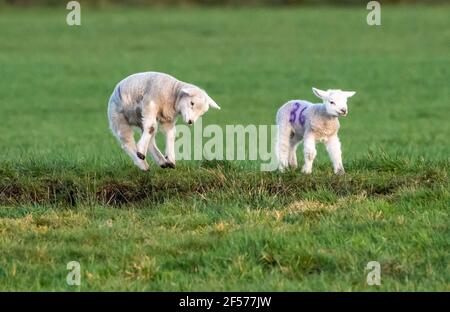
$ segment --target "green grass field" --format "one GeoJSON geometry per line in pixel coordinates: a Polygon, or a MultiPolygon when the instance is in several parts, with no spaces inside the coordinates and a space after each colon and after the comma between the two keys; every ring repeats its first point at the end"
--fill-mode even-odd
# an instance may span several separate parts
{"type": "Polygon", "coordinates": [[[224,9],[148,9],[110,8],[100,10],[82,8],[82,27],[66,26],[66,9],[13,9],[0,6],[0,290],[161,290],[165,291],[184,290],[367,291],[450,290],[449,174],[450,22],[450,6],[382,7],[382,27],[368,27],[365,7],[358,8],[224,9]],[[106,104],[115,84],[128,74],[147,70],[162,71],[201,86],[222,106],[222,111],[210,111],[203,117],[203,124],[273,124],[277,107],[292,98],[315,100],[310,87],[351,89],[358,92],[349,102],[350,115],[340,123],[346,176],[334,176],[324,148],[320,146],[312,177],[296,172],[259,172],[258,163],[247,161],[179,161],[175,170],[164,170],[153,166],[146,174],[134,167],[107,128],[106,104]],[[82,274],[80,287],[66,285],[67,262],[80,261],[82,274]],[[368,286],[366,264],[373,259],[381,263],[381,286],[368,286]]]}

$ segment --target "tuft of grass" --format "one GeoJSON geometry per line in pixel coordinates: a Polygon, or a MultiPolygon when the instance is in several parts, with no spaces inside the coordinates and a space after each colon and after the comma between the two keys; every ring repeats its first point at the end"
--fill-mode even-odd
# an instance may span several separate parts
{"type": "Polygon", "coordinates": [[[305,176],[294,170],[283,175],[277,172],[264,172],[230,169],[232,165],[225,161],[220,165],[212,164],[207,166],[204,160],[198,168],[184,167],[171,171],[158,169],[149,173],[126,167],[106,175],[101,171],[87,171],[61,166],[61,172],[49,174],[41,172],[42,168],[37,171],[32,167],[27,170],[23,167],[19,170],[15,170],[9,164],[9,170],[5,170],[1,173],[0,188],[0,204],[5,205],[31,204],[73,206],[84,204],[94,204],[118,206],[137,204],[157,204],[173,198],[181,199],[196,196],[205,201],[226,197],[240,197],[242,201],[247,201],[252,204],[258,204],[259,199],[265,200],[268,196],[274,198],[276,203],[282,204],[300,196],[311,196],[326,202],[333,202],[338,197],[364,194],[368,197],[390,196],[399,190],[424,187],[433,189],[448,183],[449,162],[443,162],[439,167],[432,163],[410,163],[401,161],[390,170],[376,171],[371,170],[371,165],[358,167],[354,165],[350,166],[355,173],[339,176],[320,171],[310,176],[305,176]],[[133,169],[133,176],[129,169],[133,169]]]}

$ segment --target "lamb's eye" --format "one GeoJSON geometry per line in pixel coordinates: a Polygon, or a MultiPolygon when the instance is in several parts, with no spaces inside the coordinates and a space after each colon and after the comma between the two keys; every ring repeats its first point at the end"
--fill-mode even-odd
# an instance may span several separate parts
{"type": "Polygon", "coordinates": [[[194,106],[194,102],[191,101],[191,106],[193,107],[194,106]]]}
{"type": "Polygon", "coordinates": [[[330,104],[335,105],[335,102],[334,101],[330,101],[330,104]]]}

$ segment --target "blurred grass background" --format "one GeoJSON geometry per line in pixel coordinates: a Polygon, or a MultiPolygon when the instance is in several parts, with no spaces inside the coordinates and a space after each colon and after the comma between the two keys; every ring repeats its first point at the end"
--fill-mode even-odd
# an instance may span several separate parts
{"type": "MultiPolygon", "coordinates": [[[[183,5],[210,6],[282,6],[305,5],[364,5],[370,1],[356,0],[342,0],[338,1],[334,0],[80,0],[79,3],[83,5],[99,6],[116,5],[141,5],[152,6],[156,5],[161,6],[183,5]]],[[[10,5],[29,6],[37,5],[60,6],[62,1],[54,0],[0,0],[10,5]]],[[[379,2],[383,4],[441,4],[447,2],[444,0],[384,0],[379,2]]]]}
{"type": "MultiPolygon", "coordinates": [[[[273,124],[277,108],[289,99],[301,98],[316,102],[310,87],[352,89],[358,93],[349,103],[350,116],[342,120],[342,135],[345,160],[359,159],[371,151],[431,159],[447,159],[450,149],[448,138],[449,128],[447,108],[449,67],[449,46],[448,7],[388,7],[382,10],[382,26],[367,26],[365,7],[344,8],[254,9],[127,9],[113,8],[102,10],[88,8],[82,9],[82,27],[70,27],[65,24],[66,8],[53,9],[37,8],[30,10],[6,9],[0,21],[2,46],[0,52],[2,82],[0,89],[2,96],[2,160],[14,160],[33,155],[48,158],[70,156],[72,160],[100,158],[102,162],[120,159],[124,156],[107,127],[106,107],[109,96],[117,82],[131,73],[150,70],[166,72],[205,88],[224,109],[219,112],[210,110],[203,120],[203,124],[273,124]]],[[[328,161],[322,151],[318,161],[328,161]]]]}

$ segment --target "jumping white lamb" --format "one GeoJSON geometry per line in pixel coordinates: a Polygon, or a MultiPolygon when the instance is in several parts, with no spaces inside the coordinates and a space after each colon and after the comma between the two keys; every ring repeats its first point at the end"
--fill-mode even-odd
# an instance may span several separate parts
{"type": "Polygon", "coordinates": [[[343,175],[344,171],[341,154],[341,145],[338,136],[338,131],[340,126],[338,116],[347,116],[348,112],[347,105],[347,99],[352,96],[357,92],[352,91],[330,90],[324,91],[314,88],[312,88],[314,94],[318,97],[323,100],[323,104],[313,104],[307,101],[301,100],[292,100],[283,105],[278,111],[276,116],[276,120],[278,127],[278,135],[276,149],[277,156],[279,163],[279,169],[283,170],[288,167],[297,168],[297,163],[296,150],[299,143],[303,140],[304,152],[304,164],[302,169],[302,173],[311,174],[313,162],[316,156],[316,150],[315,146],[317,141],[326,143],[325,144],[334,168],[334,173],[343,175]]]}
{"type": "Polygon", "coordinates": [[[117,84],[110,98],[108,106],[108,114],[110,127],[113,133],[121,143],[122,147],[140,169],[145,171],[149,169],[146,159],[148,149],[156,163],[163,168],[175,168],[175,152],[174,148],[175,136],[175,124],[177,116],[181,115],[186,123],[192,124],[210,108],[221,109],[208,95],[205,91],[194,85],[180,81],[169,75],[156,72],[145,72],[129,76],[117,84]],[[166,157],[162,154],[156,145],[155,140],[158,125],[161,126],[166,135],[166,157]],[[142,131],[142,136],[136,145],[133,133],[133,126],[139,127],[142,131]]]}

